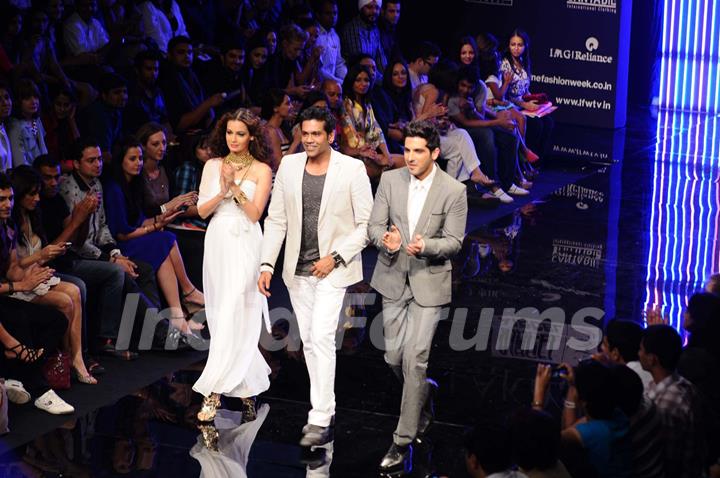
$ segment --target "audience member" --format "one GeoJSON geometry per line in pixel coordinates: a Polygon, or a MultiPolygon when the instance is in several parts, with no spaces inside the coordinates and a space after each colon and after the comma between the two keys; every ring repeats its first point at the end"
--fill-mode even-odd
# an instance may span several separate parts
{"type": "Polygon", "coordinates": [[[212,122],[214,117],[213,108],[219,107],[225,100],[227,94],[217,93],[206,98],[204,89],[192,67],[194,57],[192,44],[189,38],[184,36],[177,36],[168,41],[168,60],[160,74],[160,85],[165,98],[173,98],[166,105],[173,130],[178,134],[208,128],[212,122]]]}
{"type": "MultiPolygon", "coordinates": [[[[705,291],[720,296],[720,274],[711,274],[705,286],[705,291]]],[[[0,111],[0,122],[2,118],[1,108],[0,111]]]]}
{"type": "Polygon", "coordinates": [[[217,27],[220,20],[219,15],[219,7],[216,2],[201,0],[180,0],[180,9],[184,16],[187,30],[189,37],[200,44],[209,45],[216,45],[220,43],[224,35],[217,27]]]}
{"type": "Polygon", "coordinates": [[[207,94],[212,95],[218,93],[227,95],[223,104],[215,109],[217,118],[225,113],[248,105],[248,98],[242,78],[242,69],[245,62],[245,42],[242,36],[232,35],[224,38],[221,45],[219,58],[211,61],[202,71],[200,77],[207,94]]]}
{"type": "Polygon", "coordinates": [[[146,36],[142,14],[136,2],[132,2],[128,0],[114,0],[112,1],[103,1],[100,6],[102,22],[109,36],[111,43],[115,43],[110,54],[107,58],[107,63],[113,68],[124,71],[132,67],[134,59],[139,52],[149,48],[157,49],[152,40],[146,36]]]}
{"type": "MultiPolygon", "coordinates": [[[[174,184],[175,188],[173,193],[176,197],[193,193],[198,193],[203,167],[212,154],[207,135],[193,137],[194,141],[191,145],[191,153],[183,156],[184,160],[175,171],[175,179],[174,184]]],[[[189,208],[182,214],[187,220],[183,222],[183,225],[203,229],[207,228],[207,222],[199,217],[196,204],[187,207],[189,208]]]]}
{"type": "Polygon", "coordinates": [[[632,453],[632,470],[631,477],[636,478],[662,478],[666,476],[664,472],[664,458],[663,425],[654,403],[644,395],[644,389],[642,381],[635,371],[624,365],[618,365],[611,368],[615,382],[614,389],[617,405],[630,421],[629,431],[632,453]]]}
{"type": "Polygon", "coordinates": [[[370,76],[370,88],[367,94],[367,100],[372,106],[375,117],[384,135],[387,135],[392,116],[393,107],[390,98],[385,92],[382,85],[383,83],[381,72],[378,72],[376,62],[368,55],[363,54],[353,59],[352,65],[357,64],[364,66],[368,69],[370,76]]]}
{"type": "Polygon", "coordinates": [[[162,57],[157,50],[146,50],[137,54],[134,60],[135,81],[130,89],[127,106],[123,114],[123,126],[126,133],[137,131],[143,124],[150,122],[162,124],[167,130],[171,132],[166,101],[158,85],[158,79],[162,57]]]}
{"type": "Polygon", "coordinates": [[[9,135],[9,124],[11,120],[12,106],[12,99],[10,87],[0,81],[0,174],[5,172],[13,167],[12,148],[9,135]]]}
{"type": "MultiPolygon", "coordinates": [[[[631,461],[632,457],[628,432],[629,423],[627,417],[616,406],[614,377],[609,367],[597,361],[590,360],[583,362],[575,369],[566,364],[562,364],[568,386],[563,409],[561,438],[564,446],[570,448],[579,446],[586,452],[589,463],[599,478],[631,477],[631,461]],[[578,420],[577,412],[581,408],[585,413],[584,419],[578,420]]],[[[548,365],[538,364],[535,382],[533,408],[542,409],[550,381],[552,367],[548,365]]]]}
{"type": "Polygon", "coordinates": [[[162,230],[180,214],[180,210],[169,211],[153,217],[146,217],[143,213],[143,181],[141,175],[143,168],[143,148],[137,140],[129,139],[122,144],[113,167],[112,176],[105,184],[106,195],[104,199],[108,218],[108,226],[124,256],[149,263],[154,270],[158,284],[171,310],[170,325],[180,333],[186,335],[204,327],[195,321],[187,321],[183,311],[183,306],[195,313],[204,306],[203,294],[198,291],[188,277],[173,233],[162,230]]]}
{"type": "Polygon", "coordinates": [[[638,323],[626,320],[612,319],[607,323],[604,336],[601,345],[601,352],[600,361],[607,361],[616,365],[625,365],[639,376],[643,385],[643,389],[647,391],[652,381],[652,376],[649,372],[645,371],[639,361],[638,355],[643,329],[638,323]]]}
{"type": "Polygon", "coordinates": [[[16,101],[16,114],[10,121],[8,134],[12,148],[13,166],[32,164],[35,157],[48,152],[45,142],[45,132],[40,115],[40,93],[35,83],[28,79],[23,79],[18,81],[15,91],[16,101]]]}
{"type": "Polygon", "coordinates": [[[397,28],[400,19],[401,9],[401,0],[387,0],[382,3],[381,11],[378,23],[382,48],[385,58],[389,61],[398,58],[402,56],[397,28]]]}
{"type": "Polygon", "coordinates": [[[390,108],[390,112],[386,139],[390,152],[401,154],[403,151],[403,132],[405,125],[413,119],[412,104],[412,89],[410,84],[407,64],[402,60],[396,60],[390,62],[383,76],[383,82],[382,87],[389,100],[390,108]]]}
{"type": "Polygon", "coordinates": [[[464,36],[457,42],[456,61],[461,65],[478,67],[479,51],[476,41],[470,36],[464,36]]]}
{"type": "Polygon", "coordinates": [[[527,478],[525,474],[513,470],[513,464],[509,432],[505,427],[493,423],[476,427],[469,432],[464,439],[466,469],[471,478],[527,478]]]}
{"type": "Polygon", "coordinates": [[[342,51],[346,58],[352,58],[364,54],[371,56],[380,69],[384,70],[387,64],[387,60],[382,47],[380,32],[377,23],[382,0],[358,0],[358,4],[359,14],[346,24],[345,24],[341,32],[341,37],[342,51]]]}
{"type": "MultiPolygon", "coordinates": [[[[67,51],[67,55],[73,57],[73,65],[84,65],[97,66],[101,64],[105,55],[110,48],[110,39],[106,30],[95,16],[97,12],[97,0],[78,0],[75,4],[75,12],[67,18],[63,26],[64,42],[67,51]]],[[[86,69],[78,71],[89,71],[86,69]]]]}
{"type": "Polygon", "coordinates": [[[391,155],[387,147],[383,133],[374,115],[372,106],[368,100],[368,95],[371,85],[371,74],[367,67],[357,64],[351,67],[343,83],[344,106],[345,114],[343,121],[343,142],[340,147],[343,153],[363,160],[370,178],[378,179],[383,170],[402,166],[404,162],[399,155],[391,155]]]}
{"type": "Polygon", "coordinates": [[[428,75],[431,69],[439,60],[441,52],[440,48],[432,42],[422,41],[413,48],[408,66],[410,78],[411,87],[413,91],[421,85],[428,82],[428,75]]]}
{"type": "Polygon", "coordinates": [[[101,341],[101,352],[126,360],[137,359],[137,354],[127,349],[128,344],[117,344],[121,315],[122,303],[117,301],[123,297],[118,290],[116,267],[125,273],[125,283],[133,283],[143,292],[143,299],[158,308],[159,300],[151,266],[145,263],[131,260],[123,255],[114,240],[107,225],[105,211],[102,203],[103,189],[99,180],[103,167],[102,152],[95,139],[81,137],[73,145],[70,155],[74,162],[74,171],[61,182],[59,191],[71,212],[71,222],[75,214],[83,215],[88,214],[87,225],[83,227],[83,233],[71,247],[71,251],[83,261],[75,261],[70,271],[90,284],[96,284],[102,279],[109,287],[103,287],[101,292],[103,312],[98,336],[101,341]],[[110,263],[113,269],[105,267],[101,263],[110,263]],[[75,212],[76,207],[86,211],[75,212]]]}
{"type": "MultiPolygon", "coordinates": [[[[41,214],[37,206],[40,199],[41,177],[31,166],[23,165],[13,169],[12,178],[12,186],[15,197],[12,217],[15,224],[17,233],[15,247],[11,252],[17,259],[17,265],[26,271],[30,268],[45,265],[66,252],[67,244],[48,244],[42,226],[41,214]]],[[[83,326],[82,297],[78,286],[53,275],[30,291],[20,291],[10,294],[12,298],[49,306],[62,312],[69,324],[63,341],[63,348],[70,356],[72,369],[79,382],[94,385],[98,382],[87,370],[82,354],[83,349],[82,344],[83,326]]]]}
{"type": "Polygon", "coordinates": [[[339,145],[342,143],[343,127],[342,119],[344,115],[344,103],[342,95],[342,84],[335,80],[324,80],[321,86],[321,90],[327,100],[328,108],[333,114],[336,120],[336,132],[333,147],[337,150],[339,150],[339,145]]]}
{"type": "Polygon", "coordinates": [[[260,34],[255,34],[248,42],[246,46],[246,59],[241,73],[243,82],[245,87],[249,101],[254,106],[259,107],[262,103],[264,91],[267,87],[267,70],[266,65],[269,54],[269,49],[266,38],[260,34]]]}
{"type": "Polygon", "coordinates": [[[285,26],[280,30],[278,51],[273,55],[269,57],[266,65],[267,71],[267,79],[268,83],[265,87],[271,87],[283,89],[291,96],[302,97],[310,90],[309,86],[304,85],[303,81],[300,77],[302,70],[299,61],[300,56],[303,50],[308,37],[307,33],[294,24],[290,24],[285,26]]]}
{"type": "Polygon", "coordinates": [[[271,168],[276,171],[279,166],[283,156],[287,154],[292,142],[288,130],[288,122],[292,106],[289,96],[279,89],[271,87],[268,91],[263,102],[260,117],[267,122],[267,128],[268,142],[271,148],[272,154],[271,168]]]}
{"type": "Polygon", "coordinates": [[[170,199],[170,193],[172,186],[169,180],[170,176],[162,163],[165,157],[167,146],[167,140],[165,131],[162,126],[156,123],[147,123],[138,130],[137,137],[141,145],[143,152],[142,182],[143,186],[143,212],[146,217],[152,217],[169,212],[173,213],[182,208],[189,207],[197,203],[197,192],[195,191],[170,199]]]}
{"type": "Polygon", "coordinates": [[[315,89],[319,85],[320,77],[321,57],[323,50],[322,46],[317,45],[317,40],[319,36],[319,32],[320,24],[313,18],[299,21],[297,24],[307,35],[307,40],[305,44],[298,60],[301,66],[301,70],[295,79],[298,84],[305,84],[315,89]]]}
{"type": "Polygon", "coordinates": [[[52,106],[42,116],[42,121],[46,131],[45,140],[49,155],[59,160],[63,173],[72,172],[72,160],[66,156],[67,146],[73,143],[80,135],[76,119],[76,113],[78,104],[77,99],[72,91],[64,87],[59,87],[52,90],[50,97],[52,106]]]}
{"type": "Polygon", "coordinates": [[[314,8],[316,18],[320,26],[318,38],[316,41],[316,45],[321,48],[319,80],[334,80],[340,84],[347,73],[347,67],[341,53],[341,46],[340,39],[334,28],[336,25],[338,17],[338,9],[337,0],[316,0],[314,8]]]}
{"type": "Polygon", "coordinates": [[[185,24],[180,8],[175,0],[146,0],[140,6],[140,11],[143,19],[145,35],[153,40],[159,49],[163,52],[171,53],[169,44],[170,40],[176,37],[187,37],[188,33],[185,24]]]}
{"type": "MultiPolygon", "coordinates": [[[[521,109],[535,111],[540,107],[535,101],[525,101],[524,95],[528,94],[531,80],[530,45],[528,34],[521,30],[516,30],[510,35],[500,68],[504,76],[509,72],[512,76],[506,93],[507,99],[521,109]]],[[[549,153],[551,134],[554,126],[554,122],[550,114],[542,117],[528,117],[526,137],[528,147],[541,157],[549,153]]]]}
{"type": "Polygon", "coordinates": [[[81,113],[81,128],[85,134],[96,139],[104,155],[104,161],[110,161],[112,157],[111,152],[114,145],[122,137],[123,125],[123,113],[128,101],[128,91],[125,79],[114,73],[105,73],[100,79],[99,87],[100,97],[81,113]]]}
{"type": "Polygon", "coordinates": [[[644,330],[639,351],[639,359],[644,369],[651,373],[653,380],[647,393],[648,397],[654,402],[663,423],[665,444],[665,473],[667,477],[687,478],[702,476],[707,466],[707,446],[700,400],[696,387],[677,373],[677,366],[682,353],[682,340],[677,331],[668,325],[652,325],[644,330]]]}
{"type": "Polygon", "coordinates": [[[560,431],[555,420],[548,414],[540,410],[524,408],[514,413],[510,422],[511,447],[514,460],[522,472],[530,478],[570,478],[570,475],[559,457],[560,451],[560,431]]]}

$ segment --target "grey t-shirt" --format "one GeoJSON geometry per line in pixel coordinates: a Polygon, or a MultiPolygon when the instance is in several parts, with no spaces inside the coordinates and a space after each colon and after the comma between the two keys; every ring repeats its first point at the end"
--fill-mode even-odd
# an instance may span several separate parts
{"type": "Polygon", "coordinates": [[[305,171],[303,176],[302,193],[303,219],[301,244],[298,261],[296,269],[296,275],[301,276],[311,276],[310,270],[312,266],[320,257],[317,234],[319,213],[324,183],[326,175],[312,175],[305,171]]]}

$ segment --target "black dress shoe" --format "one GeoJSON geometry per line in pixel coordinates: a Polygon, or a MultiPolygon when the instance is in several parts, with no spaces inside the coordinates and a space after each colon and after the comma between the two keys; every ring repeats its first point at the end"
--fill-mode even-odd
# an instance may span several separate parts
{"type": "Polygon", "coordinates": [[[427,398],[420,415],[418,423],[418,429],[415,440],[416,444],[420,444],[425,440],[427,433],[431,426],[434,420],[434,398],[438,388],[438,384],[433,380],[427,377],[426,382],[428,383],[429,389],[427,398]]]}
{"type": "Polygon", "coordinates": [[[386,477],[400,477],[411,472],[412,470],[412,445],[403,446],[399,446],[394,443],[390,446],[388,451],[382,459],[379,467],[381,476],[386,477]]]}

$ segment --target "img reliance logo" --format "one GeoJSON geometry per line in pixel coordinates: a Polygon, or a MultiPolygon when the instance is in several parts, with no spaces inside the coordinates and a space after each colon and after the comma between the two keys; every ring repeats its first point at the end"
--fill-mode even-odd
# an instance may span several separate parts
{"type": "Polygon", "coordinates": [[[566,7],[570,9],[590,11],[592,12],[617,13],[617,0],[566,0],[566,7]]]}
{"type": "Polygon", "coordinates": [[[549,51],[549,57],[555,59],[561,59],[588,62],[594,63],[611,64],[613,61],[613,57],[609,56],[601,55],[594,53],[600,46],[598,38],[593,37],[587,37],[585,44],[586,51],[552,48],[549,51]]]}

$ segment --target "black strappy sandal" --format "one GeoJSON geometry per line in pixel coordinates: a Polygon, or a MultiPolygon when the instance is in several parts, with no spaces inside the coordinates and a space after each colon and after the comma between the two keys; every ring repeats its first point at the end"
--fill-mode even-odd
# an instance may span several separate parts
{"type": "Polygon", "coordinates": [[[201,310],[205,309],[205,304],[204,304],[189,300],[188,297],[192,294],[197,291],[197,287],[193,287],[193,289],[187,293],[182,293],[181,304],[187,313],[189,315],[193,315],[201,310]]]}
{"type": "Polygon", "coordinates": [[[29,347],[19,342],[16,346],[5,349],[5,355],[7,359],[14,360],[19,360],[25,363],[33,363],[37,361],[44,353],[44,349],[34,349],[29,347]],[[7,356],[9,352],[11,355],[7,356]]]}

